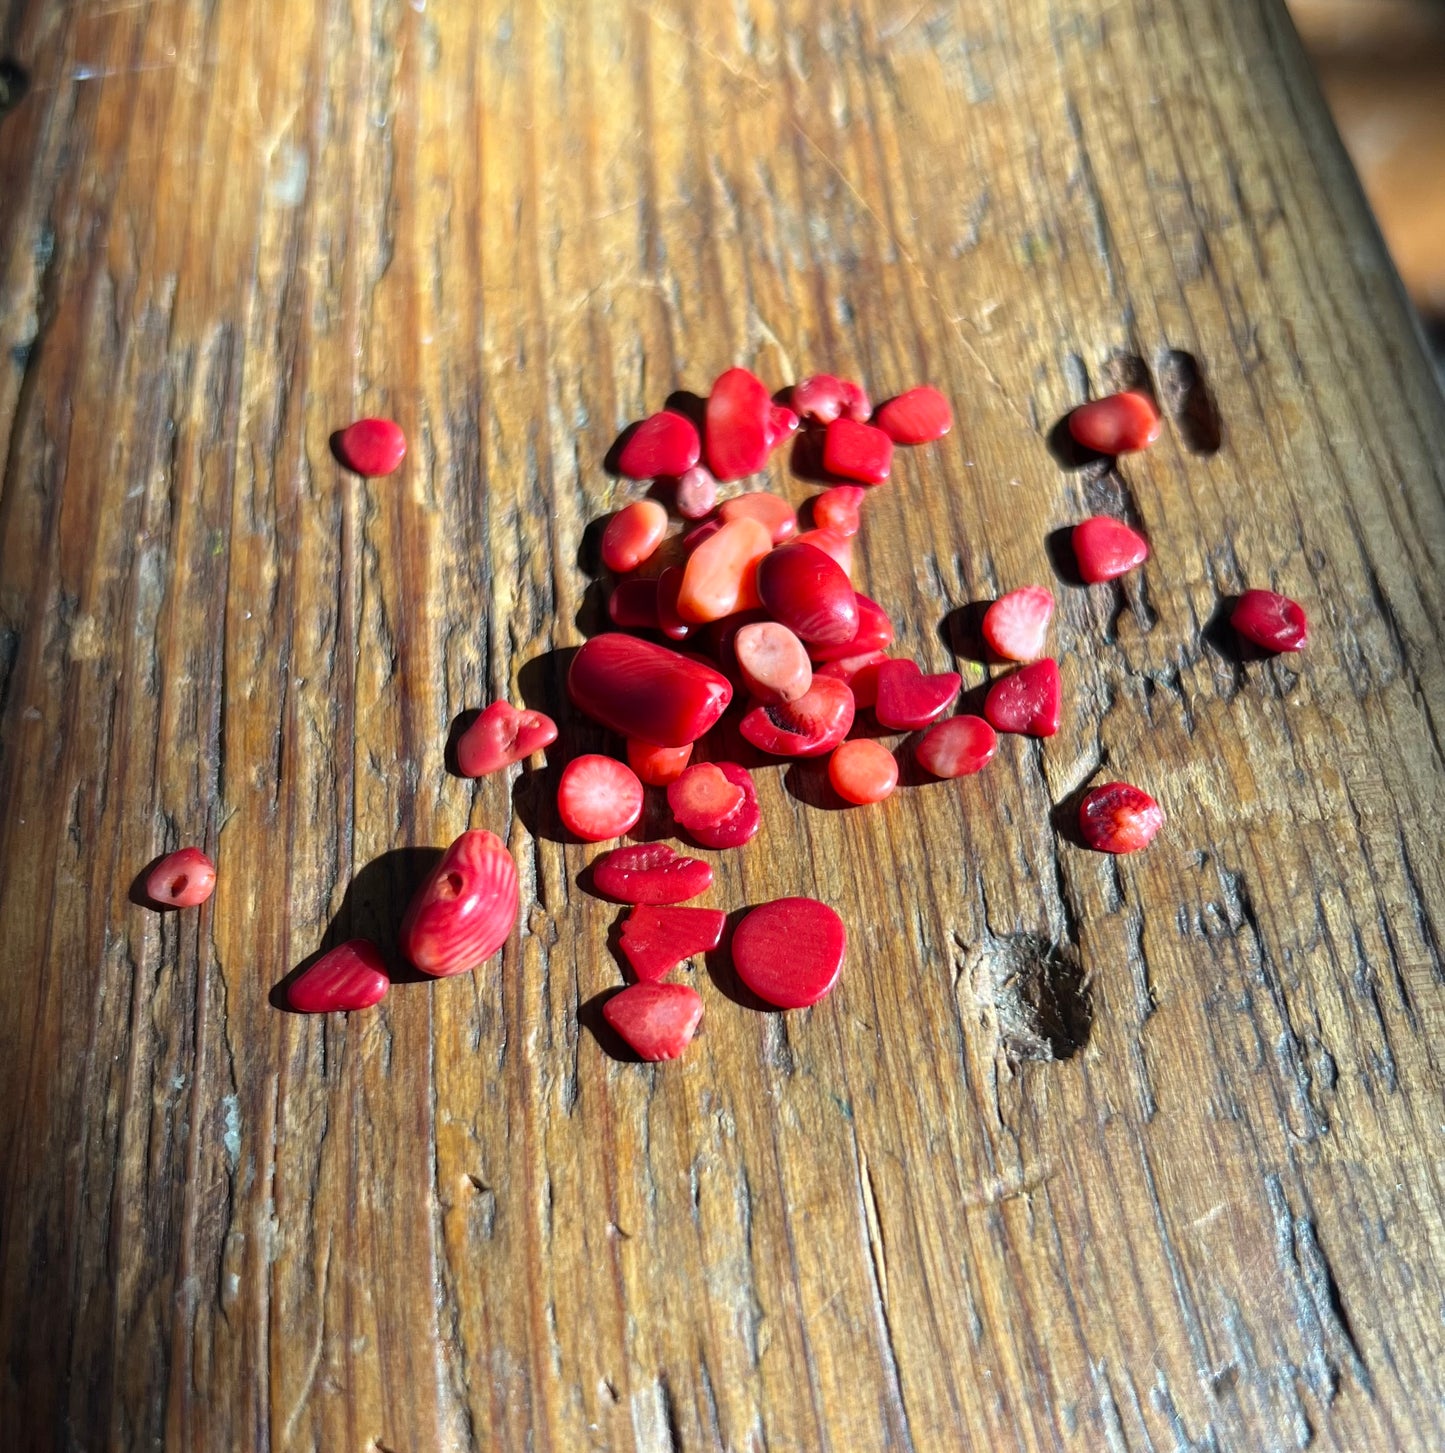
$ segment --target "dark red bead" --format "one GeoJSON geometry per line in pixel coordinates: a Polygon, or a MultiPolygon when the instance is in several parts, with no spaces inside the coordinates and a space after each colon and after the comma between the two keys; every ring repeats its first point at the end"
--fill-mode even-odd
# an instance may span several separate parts
{"type": "Polygon", "coordinates": [[[877,691],[875,713],[880,725],[895,730],[916,730],[936,721],[953,703],[961,688],[961,677],[956,671],[925,676],[915,662],[906,659],[884,660],[877,668],[877,691]]]}
{"type": "Polygon", "coordinates": [[[759,600],[775,621],[789,628],[801,641],[835,645],[851,641],[856,634],[859,622],[858,602],[848,577],[832,558],[811,544],[795,542],[776,547],[758,561],[755,579],[759,600]]]}
{"type": "Polygon", "coordinates": [[[619,945],[640,982],[656,982],[684,960],[717,948],[724,932],[727,914],[721,909],[642,905],[634,909],[623,923],[619,945]]]}
{"type": "Polygon", "coordinates": [[[568,672],[568,691],[573,702],[580,710],[621,735],[667,747],[682,746],[701,737],[720,717],[732,698],[732,686],[720,672],[698,661],[648,641],[618,633],[604,633],[580,646],[568,672]]]}
{"type": "Polygon", "coordinates": [[[843,681],[819,673],[814,675],[809,691],[795,702],[753,705],[742,718],[739,728],[744,738],[759,749],[774,755],[809,757],[828,753],[844,739],[854,719],[855,703],[851,690],[843,681]]]}
{"type": "Polygon", "coordinates": [[[1273,592],[1256,589],[1245,592],[1236,603],[1231,615],[1231,624],[1238,633],[1264,650],[1276,652],[1302,650],[1307,643],[1308,633],[1307,619],[1303,610],[1295,601],[1273,592]]]}
{"type": "Polygon", "coordinates": [[[386,995],[390,982],[380,950],[368,940],[359,938],[344,943],[329,951],[288,985],[287,999],[292,1009],[302,1013],[322,1013],[357,1010],[374,1005],[386,995]]]}
{"type": "Polygon", "coordinates": [[[690,420],[670,410],[665,410],[646,418],[629,436],[618,457],[618,470],[623,476],[637,481],[680,476],[697,464],[701,450],[701,442],[696,428],[690,420]]]}
{"type": "Polygon", "coordinates": [[[681,855],[664,842],[621,847],[598,857],[591,865],[593,885],[598,894],[618,902],[634,904],[668,904],[686,901],[706,891],[712,885],[713,871],[706,861],[681,855]]]}

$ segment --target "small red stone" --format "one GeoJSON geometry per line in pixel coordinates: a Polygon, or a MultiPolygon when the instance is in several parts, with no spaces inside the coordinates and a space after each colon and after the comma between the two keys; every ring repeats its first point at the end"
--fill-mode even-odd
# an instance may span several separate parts
{"type": "Polygon", "coordinates": [[[523,760],[556,740],[558,733],[555,722],[543,713],[531,710],[518,710],[505,700],[489,704],[457,740],[456,749],[457,764],[462,775],[475,778],[483,776],[523,760]]]}
{"type": "Polygon", "coordinates": [[[951,408],[947,400],[939,390],[927,385],[916,387],[884,403],[877,411],[872,422],[898,444],[913,445],[934,441],[946,435],[952,427],[953,419],[951,408]]]}
{"type": "Polygon", "coordinates": [[[689,833],[698,844],[706,848],[718,850],[740,847],[755,838],[760,826],[761,816],[755,788],[749,773],[739,765],[731,762],[720,762],[715,764],[724,777],[744,795],[738,809],[712,827],[696,826],[689,829],[689,833]]]}
{"type": "Polygon", "coordinates": [[[793,435],[800,427],[800,417],[788,406],[774,403],[771,407],[768,422],[768,444],[770,449],[775,448],[793,435]]]}
{"type": "Polygon", "coordinates": [[[402,955],[423,972],[434,977],[453,976],[478,966],[506,943],[519,910],[518,874],[513,859],[500,839],[490,832],[471,829],[456,839],[411,899],[402,922],[399,939],[402,955]]]}
{"type": "Polygon", "coordinates": [[[984,714],[996,731],[1047,737],[1056,734],[1060,722],[1062,692],[1058,663],[1050,657],[1025,666],[993,683],[985,700],[984,714]]]}
{"type": "Polygon", "coordinates": [[[684,960],[719,947],[725,927],[726,913],[720,909],[648,906],[638,906],[621,925],[620,946],[638,980],[642,982],[657,982],[684,960]]]}
{"type": "Polygon", "coordinates": [[[739,728],[744,738],[759,749],[773,755],[808,757],[822,755],[836,747],[846,736],[855,716],[855,702],[850,688],[838,679],[815,673],[809,692],[794,702],[752,706],[742,718],[739,728]]]}
{"type": "Polygon", "coordinates": [[[1158,803],[1142,790],[1124,782],[1112,782],[1091,790],[1081,802],[1079,810],[1080,831],[1090,847],[1099,851],[1122,854],[1138,851],[1148,846],[1164,823],[1164,815],[1158,803]]]}
{"type": "Polygon", "coordinates": [[[949,779],[978,772],[993,758],[997,745],[996,733],[986,720],[973,715],[960,715],[938,723],[926,732],[915,748],[914,755],[919,764],[936,777],[949,779]]]}
{"type": "Polygon", "coordinates": [[[845,418],[838,418],[828,425],[824,448],[823,462],[825,470],[832,475],[872,485],[881,484],[890,476],[893,442],[883,430],[845,418]]]}
{"type": "Polygon", "coordinates": [[[603,1005],[603,1016],[614,1030],[643,1061],[653,1062],[672,1060],[681,1055],[693,1038],[703,1013],[702,999],[690,986],[678,984],[640,983],[624,989],[610,997],[603,1005]]]}
{"type": "Polygon", "coordinates": [[[852,539],[825,528],[819,528],[803,532],[794,537],[793,543],[809,544],[829,555],[851,579],[852,556],[852,539]]]}
{"type": "Polygon", "coordinates": [[[210,858],[195,847],[185,847],[168,854],[149,871],[145,884],[146,897],[157,907],[180,908],[198,906],[211,896],[216,882],[216,870],[210,858]]]}
{"type": "Polygon", "coordinates": [[[1307,643],[1308,629],[1306,616],[1299,604],[1289,598],[1270,591],[1251,589],[1241,595],[1231,614],[1231,625],[1243,637],[1266,651],[1291,652],[1302,650],[1307,643]]]}
{"type": "Polygon", "coordinates": [[[358,474],[368,477],[388,476],[399,467],[405,455],[407,446],[405,435],[396,423],[382,418],[362,418],[342,430],[333,438],[335,453],[343,465],[358,474]]]}
{"type": "Polygon", "coordinates": [[[709,471],[702,465],[695,465],[678,476],[674,497],[674,505],[679,515],[688,520],[699,520],[708,515],[715,506],[717,493],[717,482],[709,471]]]}
{"type": "Polygon", "coordinates": [[[743,789],[733,784],[714,763],[697,763],[688,767],[667,789],[669,807],[679,825],[687,831],[714,828],[744,805],[743,789]]]}
{"type": "Polygon", "coordinates": [[[629,738],[627,745],[628,763],[644,784],[656,786],[665,786],[674,781],[687,767],[693,751],[693,744],[688,744],[678,748],[666,748],[629,738]]]}
{"type": "Polygon", "coordinates": [[[646,418],[630,435],[618,458],[618,471],[625,477],[637,481],[680,476],[697,464],[701,450],[701,442],[696,427],[688,418],[669,410],[665,410],[646,418]]]}
{"type": "Polygon", "coordinates": [[[736,496],[726,501],[718,508],[718,518],[725,523],[744,517],[754,519],[768,529],[773,545],[792,538],[797,532],[797,518],[793,507],[779,495],[765,491],[755,491],[736,496]]]}
{"type": "Polygon", "coordinates": [[[390,983],[380,951],[368,939],[356,938],[333,948],[292,981],[287,990],[288,1003],[293,1010],[304,1013],[322,1013],[357,1010],[374,1005],[386,995],[390,983]]]}
{"type": "Polygon", "coordinates": [[[841,416],[862,423],[870,417],[871,407],[867,394],[858,383],[828,375],[816,375],[793,386],[791,396],[793,409],[803,418],[827,425],[841,416]]]}
{"type": "Polygon", "coordinates": [[[857,633],[859,617],[857,598],[847,575],[831,557],[811,544],[792,542],[773,549],[758,561],[755,580],[759,599],[771,616],[805,642],[836,645],[852,641],[857,633]]]}
{"type": "Polygon", "coordinates": [[[915,662],[905,659],[883,661],[878,667],[875,713],[880,724],[893,730],[915,730],[934,722],[952,705],[961,687],[961,677],[956,671],[924,675],[915,662]]]}
{"type": "Polygon", "coordinates": [[[816,900],[803,897],[789,897],[763,904],[749,912],[738,925],[731,946],[734,965],[740,979],[756,995],[770,1004],[786,1009],[806,1007],[820,1000],[836,983],[846,951],[848,932],[835,910],[816,900]]]}
{"type": "Polygon", "coordinates": [[[666,532],[667,516],[665,508],[655,499],[636,500],[625,506],[610,519],[604,531],[601,544],[602,560],[607,569],[617,573],[630,572],[650,557],[660,544],[666,532]]]}
{"type": "Polygon", "coordinates": [[[716,480],[726,482],[744,477],[765,468],[770,450],[770,429],[773,405],[766,388],[751,372],[742,368],[732,368],[723,373],[713,384],[706,406],[705,439],[708,466],[716,480]]]}
{"type": "Polygon", "coordinates": [[[898,780],[898,764],[892,753],[880,743],[867,737],[843,742],[833,753],[829,761],[829,780],[835,791],[848,802],[861,805],[882,801],[893,792],[898,780]]]}
{"type": "Polygon", "coordinates": [[[1051,592],[1042,587],[1028,586],[1008,593],[993,602],[986,611],[982,623],[982,635],[992,651],[1002,659],[1023,662],[1033,661],[1042,655],[1055,602],[1051,592]]]}
{"type": "Polygon", "coordinates": [[[815,497],[812,502],[813,521],[818,528],[829,530],[845,538],[850,538],[858,533],[861,524],[860,511],[865,489],[856,485],[841,485],[832,487],[815,497]]]}
{"type": "Polygon", "coordinates": [[[1088,402],[1073,410],[1068,417],[1069,432],[1077,443],[1100,454],[1113,455],[1142,450],[1158,439],[1161,427],[1158,411],[1150,398],[1138,391],[1127,391],[1088,402]]]}
{"type": "Polygon", "coordinates": [[[1080,523],[1072,531],[1072,544],[1081,578],[1087,583],[1103,583],[1120,577],[1144,562],[1149,557],[1149,546],[1142,536],[1121,521],[1106,516],[1094,516],[1080,523]]]}
{"type": "Polygon", "coordinates": [[[841,643],[812,643],[809,648],[810,656],[816,661],[836,660],[884,650],[893,643],[895,636],[894,626],[889,616],[876,602],[860,593],[856,593],[858,620],[857,630],[849,640],[841,643]]]}
{"type": "Polygon", "coordinates": [[[568,669],[568,692],[577,708],[621,735],[672,748],[688,744],[704,734],[722,715],[733,695],[727,678],[710,666],[653,643],[620,633],[604,633],[582,644],[568,669]]]}
{"type": "Polygon", "coordinates": [[[811,687],[812,667],[804,645],[788,627],[772,620],[745,624],[733,635],[733,651],[743,683],[755,700],[765,704],[799,700],[811,687]]]}
{"type": "Polygon", "coordinates": [[[706,861],[681,855],[664,842],[622,847],[601,855],[591,864],[593,885],[598,893],[617,902],[633,904],[669,904],[682,902],[704,893],[712,884],[713,870],[706,861]]]}
{"type": "Polygon", "coordinates": [[[644,800],[643,787],[636,774],[624,763],[599,754],[586,754],[569,762],[562,772],[557,791],[558,813],[568,830],[585,841],[597,841],[619,837],[631,829],[641,816],[644,800]]]}
{"type": "Polygon", "coordinates": [[[836,659],[817,665],[815,675],[834,677],[848,685],[854,696],[856,709],[875,708],[878,695],[878,669],[888,659],[882,650],[873,650],[856,655],[836,659]]]}

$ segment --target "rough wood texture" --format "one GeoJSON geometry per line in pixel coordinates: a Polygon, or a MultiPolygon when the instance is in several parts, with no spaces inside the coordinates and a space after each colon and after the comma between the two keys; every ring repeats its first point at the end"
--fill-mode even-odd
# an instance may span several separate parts
{"type": "Polygon", "coordinates": [[[24,1449],[482,1449],[1439,1448],[1443,1443],[1441,1128],[1445,412],[1360,196],[1276,0],[562,4],[9,3],[2,43],[31,86],[0,122],[0,527],[3,1222],[0,1425],[24,1449]],[[1058,633],[1071,708],[1055,741],[1009,741],[985,776],[844,814],[805,805],[811,779],[761,768],[762,837],[719,863],[718,905],[806,891],[840,906],[855,934],[841,986],[822,1007],[783,1019],[749,1012],[701,969],[705,1030],[684,1062],[655,1071],[610,1059],[595,1037],[597,999],[620,979],[606,939],[616,912],[577,887],[589,850],[554,842],[543,771],[469,784],[444,769],[455,714],[505,691],[555,705],[588,579],[577,563],[586,525],[627,493],[599,467],[620,425],[738,360],[779,383],[822,364],[859,373],[877,393],[930,378],[958,401],[961,426],[869,500],[859,582],[896,612],[903,649],[942,668],[962,606],[1051,572],[1045,539],[1094,507],[1125,509],[1149,529],[1156,560],[1120,592],[1063,588],[1058,633]],[[523,873],[523,919],[499,961],[458,982],[399,985],[378,1012],[318,1023],[277,1011],[272,986],[334,934],[388,934],[425,854],[470,823],[506,834],[523,873]],[[1063,468],[1045,445],[1051,424],[1089,390],[1141,369],[1176,415],[1157,449],[1111,473],[1063,468]],[[1150,852],[1118,863],[1082,852],[1050,820],[1097,768],[1152,788],[1170,823],[1150,852]],[[1315,637],[1301,660],[1240,660],[1218,626],[1218,603],[1246,584],[1275,584],[1306,602],[1315,637]],[[159,917],[127,901],[131,877],[163,849],[194,840],[215,854],[222,885],[202,911],[159,917]],[[407,470],[373,485],[340,474],[327,435],[363,409],[394,413],[413,441],[407,470]]]}

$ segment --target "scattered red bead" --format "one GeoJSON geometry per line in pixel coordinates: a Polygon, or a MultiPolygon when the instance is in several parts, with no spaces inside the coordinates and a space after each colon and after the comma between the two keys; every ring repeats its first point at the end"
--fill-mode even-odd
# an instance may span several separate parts
{"type": "Polygon", "coordinates": [[[825,470],[832,475],[874,485],[883,483],[890,475],[893,446],[892,440],[881,429],[840,417],[829,424],[825,440],[823,460],[825,470]]]}
{"type": "Polygon", "coordinates": [[[712,884],[713,870],[706,861],[681,855],[664,842],[621,847],[601,855],[591,865],[593,886],[599,894],[618,902],[632,904],[672,904],[686,901],[705,892],[712,884]]]}
{"type": "Polygon", "coordinates": [[[667,512],[657,500],[646,499],[632,502],[617,512],[607,524],[601,543],[602,560],[606,568],[616,573],[626,573],[635,569],[655,552],[666,532],[667,512]]]}
{"type": "Polygon", "coordinates": [[[1106,516],[1096,516],[1079,523],[1072,532],[1072,544],[1081,578],[1088,584],[1102,583],[1116,579],[1143,563],[1149,557],[1149,546],[1142,536],[1121,521],[1106,516]]]}
{"type": "Polygon", "coordinates": [[[1025,666],[995,682],[989,690],[984,707],[985,716],[996,731],[1046,737],[1057,733],[1061,715],[1062,690],[1057,662],[1050,657],[1025,666]]]}
{"type": "Polygon", "coordinates": [[[700,520],[709,514],[716,504],[717,484],[711,473],[702,465],[696,465],[681,474],[678,478],[674,496],[674,504],[679,515],[688,520],[700,520]]]}
{"type": "Polygon", "coordinates": [[[513,927],[519,910],[518,874],[513,859],[500,839],[488,831],[470,830],[456,839],[411,899],[402,922],[399,943],[403,956],[425,974],[437,978],[463,973],[481,964],[504,944],[513,927]]]}
{"type": "Polygon", "coordinates": [[[860,593],[855,593],[858,622],[857,629],[851,638],[841,643],[816,642],[809,645],[809,655],[817,662],[842,659],[884,650],[893,643],[895,636],[894,626],[889,616],[876,602],[860,593]]]}
{"type": "Polygon", "coordinates": [[[1243,637],[1266,651],[1277,652],[1292,652],[1302,650],[1307,643],[1308,629],[1305,613],[1298,603],[1289,598],[1270,591],[1251,589],[1241,595],[1231,614],[1231,626],[1243,637]]]}
{"type": "Polygon", "coordinates": [[[750,911],[739,923],[731,945],[734,966],[742,982],[760,999],[783,1009],[803,1008],[823,998],[836,983],[846,951],[847,933],[842,920],[834,910],[817,900],[792,896],[764,904],[750,911]]]}
{"type": "Polygon", "coordinates": [[[757,562],[772,549],[772,539],[767,527],[754,518],[744,516],[724,522],[719,530],[700,542],[688,555],[677,603],[678,615],[691,624],[704,624],[758,604],[754,579],[757,562]]]}
{"type": "Polygon", "coordinates": [[[1158,438],[1161,427],[1159,414],[1152,400],[1142,393],[1129,391],[1091,401],[1073,410],[1068,417],[1069,432],[1077,444],[1101,454],[1114,456],[1145,449],[1158,438]]]}
{"type": "Polygon", "coordinates": [[[669,410],[665,410],[646,418],[629,436],[618,457],[618,470],[624,477],[637,481],[681,476],[697,464],[701,450],[701,442],[696,427],[688,418],[669,410]]]}
{"type": "Polygon", "coordinates": [[[734,812],[713,826],[694,826],[689,829],[690,834],[699,845],[714,850],[722,850],[744,846],[755,837],[760,827],[761,815],[755,788],[749,773],[739,765],[731,762],[718,762],[716,767],[730,783],[742,792],[742,802],[734,812]]]}
{"type": "Polygon", "coordinates": [[[766,704],[799,700],[810,689],[813,672],[806,649],[792,630],[776,621],[746,623],[733,636],[733,651],[743,683],[756,701],[766,704]]]}
{"type": "Polygon", "coordinates": [[[456,749],[457,762],[461,774],[468,777],[480,777],[518,762],[553,743],[558,735],[557,726],[550,717],[538,711],[517,709],[504,700],[489,705],[458,739],[456,749]]]}
{"type": "Polygon", "coordinates": [[[620,633],[605,633],[585,642],[574,657],[568,673],[568,692],[574,704],[589,716],[623,736],[669,747],[684,746],[702,736],[721,716],[732,698],[732,688],[726,677],[713,668],[662,646],[620,633]]]}
{"type": "Polygon", "coordinates": [[[714,383],[706,406],[705,443],[708,467],[716,480],[725,482],[741,478],[765,468],[771,446],[770,437],[773,405],[766,388],[751,372],[741,367],[725,371],[714,383]]]}
{"type": "Polygon", "coordinates": [[[832,487],[815,497],[812,502],[813,523],[819,528],[829,530],[845,538],[850,538],[858,533],[861,523],[860,513],[862,500],[865,492],[863,487],[855,485],[842,485],[832,487]]]}
{"type": "Polygon", "coordinates": [[[880,743],[867,737],[842,742],[829,759],[829,781],[838,795],[850,803],[861,805],[875,803],[888,797],[896,787],[898,776],[898,764],[892,753],[880,743]]]}
{"type": "Polygon", "coordinates": [[[1158,802],[1140,789],[1124,782],[1112,782],[1091,790],[1081,802],[1079,810],[1079,829],[1090,847],[1096,850],[1116,854],[1136,852],[1148,846],[1163,825],[1164,816],[1158,802]]]}
{"type": "Polygon", "coordinates": [[[753,706],[742,718],[739,729],[744,738],[759,749],[774,755],[808,757],[821,755],[833,749],[844,739],[854,719],[855,704],[851,689],[840,680],[815,673],[809,691],[794,702],[753,706]]]}
{"type": "Polygon", "coordinates": [[[703,1013],[703,1001],[691,986],[676,984],[640,983],[624,989],[609,998],[603,1005],[603,1017],[640,1058],[649,1062],[667,1061],[679,1057],[692,1040],[703,1013]]]}
{"type": "Polygon", "coordinates": [[[718,508],[718,516],[724,523],[741,518],[755,519],[768,530],[773,544],[778,544],[797,534],[797,518],[793,507],[779,495],[764,491],[755,491],[736,496],[726,501],[718,508]]]}
{"type": "Polygon", "coordinates": [[[620,945],[637,979],[642,982],[657,982],[684,960],[718,947],[725,929],[726,915],[722,909],[640,906],[632,911],[622,925],[620,945]]]}
{"type": "Polygon", "coordinates": [[[997,745],[997,736],[992,726],[984,719],[970,715],[962,715],[940,722],[928,730],[915,747],[915,760],[935,777],[949,779],[978,772],[993,758],[997,745]]]}
{"type": "Polygon", "coordinates": [[[407,444],[403,430],[392,421],[379,418],[365,418],[355,422],[339,432],[334,439],[334,450],[341,463],[353,472],[366,477],[381,477],[393,473],[400,465],[406,453],[407,444]]]}
{"type": "Polygon", "coordinates": [[[149,871],[145,884],[146,897],[157,907],[180,908],[199,906],[211,896],[216,882],[216,870],[210,858],[195,847],[185,847],[168,854],[149,871]]]}
{"type": "Polygon", "coordinates": [[[698,763],[688,767],[667,789],[668,803],[675,819],[685,831],[714,829],[743,805],[744,797],[742,789],[730,781],[714,763],[698,763]]]}
{"type": "Polygon", "coordinates": [[[803,418],[827,425],[841,416],[862,424],[870,417],[871,407],[866,392],[855,382],[828,375],[815,375],[793,386],[791,397],[793,408],[803,418]]]}
{"type": "Polygon", "coordinates": [[[755,586],[764,609],[802,641],[827,645],[845,644],[855,639],[859,623],[857,598],[847,575],[830,556],[808,543],[794,542],[777,547],[758,561],[755,586]]]}
{"type": "Polygon", "coordinates": [[[785,405],[773,404],[770,410],[767,429],[768,444],[770,449],[775,448],[794,434],[800,427],[800,417],[790,408],[785,405]]]}
{"type": "Polygon", "coordinates": [[[287,988],[287,1000],[293,1010],[303,1013],[325,1013],[357,1010],[373,1006],[386,995],[390,983],[380,951],[368,940],[359,938],[343,943],[325,954],[295,979],[287,988]]]}
{"type": "Polygon", "coordinates": [[[559,816],[568,830],[584,841],[597,841],[619,837],[631,829],[641,816],[644,800],[643,786],[631,768],[616,759],[598,754],[587,754],[572,760],[563,770],[558,784],[557,801],[559,816]]]}
{"type": "Polygon", "coordinates": [[[1028,586],[1008,593],[993,602],[985,613],[982,624],[982,636],[996,656],[1005,660],[1028,662],[1042,657],[1055,602],[1051,592],[1042,587],[1028,586]]]}
{"type": "Polygon", "coordinates": [[[946,435],[952,427],[953,419],[951,408],[946,398],[937,389],[930,386],[918,386],[888,401],[879,408],[873,419],[874,425],[884,431],[896,444],[913,445],[934,441],[946,435]]]}
{"type": "Polygon", "coordinates": [[[852,559],[852,539],[828,529],[819,528],[803,532],[794,537],[793,543],[809,544],[829,555],[851,579],[852,559]]]}
{"type": "Polygon", "coordinates": [[[915,730],[934,722],[952,705],[961,687],[961,677],[956,671],[927,675],[910,659],[884,660],[877,668],[877,694],[875,714],[880,724],[892,730],[915,730]]]}

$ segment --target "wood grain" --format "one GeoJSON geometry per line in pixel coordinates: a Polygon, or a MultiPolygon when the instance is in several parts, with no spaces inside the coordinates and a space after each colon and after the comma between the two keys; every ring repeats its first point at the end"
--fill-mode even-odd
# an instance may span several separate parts
{"type": "MultiPolygon", "coordinates": [[[[0,1054],[0,1426],[24,1449],[1149,1449],[1431,1449],[1445,1444],[1441,1176],[1444,408],[1367,212],[1277,0],[684,3],[10,3],[0,46],[30,83],[0,121],[0,872],[5,908],[0,1054]],[[1048,537],[1098,507],[1138,517],[1156,556],[1123,590],[1059,588],[1067,720],[1048,745],[1010,740],[985,775],[845,814],[808,805],[808,775],[760,767],[761,838],[718,862],[717,906],[803,891],[839,906],[854,935],[841,985],[822,1006],[783,1019],[738,1007],[726,967],[698,973],[705,1029],[685,1060],[656,1070],[612,1060],[595,1037],[598,1001],[620,978],[606,941],[615,912],[578,886],[591,851],[555,841],[544,769],[467,783],[444,769],[452,719],[503,692],[561,710],[564,652],[581,641],[586,526],[628,493],[600,464],[621,425],[740,360],[779,384],[820,366],[858,374],[878,395],[929,378],[956,400],[961,425],[869,499],[858,582],[895,613],[902,649],[939,670],[968,604],[1051,573],[1048,537]],[[273,1007],[273,986],[337,934],[388,935],[427,855],[469,824],[504,833],[523,873],[523,918],[500,959],[458,982],[399,985],[376,1012],[309,1022],[273,1007]],[[1062,467],[1045,443],[1053,422],[1091,391],[1137,376],[1172,413],[1159,447],[1106,473],[1062,467]],[[1089,856],[1054,825],[1095,772],[1138,780],[1163,801],[1169,830],[1137,860],[1089,856]],[[1246,585],[1274,585],[1305,601],[1314,637],[1299,660],[1243,660],[1219,627],[1219,604],[1246,585]],[[128,901],[133,875],[184,841],[214,853],[221,886],[200,912],[159,917],[128,901]],[[327,437],[362,410],[394,414],[412,441],[403,473],[367,484],[337,470],[327,437]]],[[[569,750],[609,743],[569,720],[569,750]]]]}

